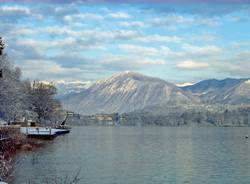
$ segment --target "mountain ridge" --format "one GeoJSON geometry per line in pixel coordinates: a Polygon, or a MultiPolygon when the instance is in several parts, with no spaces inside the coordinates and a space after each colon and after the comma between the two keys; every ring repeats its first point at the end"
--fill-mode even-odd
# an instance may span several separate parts
{"type": "Polygon", "coordinates": [[[241,91],[245,91],[249,89],[250,86],[248,85],[243,86],[245,82],[249,80],[249,78],[234,79],[232,78],[227,78],[222,80],[214,79],[210,79],[201,81],[193,85],[189,86],[181,87],[185,91],[191,92],[194,96],[196,96],[200,98],[202,102],[207,103],[217,103],[230,104],[249,103],[249,96],[247,93],[240,95],[243,99],[239,100],[240,96],[236,94],[241,94],[241,91]]]}
{"type": "Polygon", "coordinates": [[[199,100],[194,97],[173,84],[165,81],[165,80],[158,78],[146,76],[139,73],[133,72],[124,72],[113,75],[109,78],[98,81],[94,83],[88,88],[77,94],[68,98],[62,100],[63,104],[65,108],[83,114],[108,113],[118,112],[120,113],[133,111],[137,109],[142,109],[146,107],[151,105],[166,104],[182,104],[180,103],[189,104],[198,103],[199,100]]]}
{"type": "Polygon", "coordinates": [[[69,93],[60,98],[65,109],[77,112],[78,113],[86,115],[100,113],[124,113],[131,112],[149,107],[177,105],[198,104],[229,104],[233,105],[246,104],[250,104],[250,81],[248,78],[240,79],[227,78],[222,80],[214,79],[203,80],[195,84],[183,87],[179,87],[160,78],[147,76],[136,72],[125,71],[127,72],[118,73],[108,78],[102,79],[81,88],[76,92],[69,93]]]}

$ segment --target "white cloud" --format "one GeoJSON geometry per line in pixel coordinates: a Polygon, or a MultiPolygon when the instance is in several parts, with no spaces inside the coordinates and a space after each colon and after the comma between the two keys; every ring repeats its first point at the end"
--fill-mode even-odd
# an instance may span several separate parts
{"type": "Polygon", "coordinates": [[[194,20],[192,18],[188,18],[183,16],[177,15],[170,15],[166,17],[161,17],[153,18],[150,22],[155,25],[165,25],[165,26],[173,24],[189,24],[193,23],[194,20]]]}
{"type": "Polygon", "coordinates": [[[119,25],[126,27],[144,27],[145,25],[143,22],[139,21],[129,21],[127,22],[123,21],[125,22],[120,22],[119,25]]]}
{"type": "Polygon", "coordinates": [[[190,70],[195,69],[207,68],[209,65],[206,63],[198,62],[190,60],[185,60],[187,61],[184,61],[176,65],[178,69],[179,68],[182,69],[186,69],[190,70]]]}
{"type": "Polygon", "coordinates": [[[250,20],[249,16],[231,16],[227,19],[229,19],[229,21],[240,23],[245,22],[249,22],[250,20]]]}
{"type": "Polygon", "coordinates": [[[42,29],[40,29],[40,33],[43,32],[45,32],[49,34],[56,35],[61,35],[65,34],[69,35],[74,36],[75,31],[74,31],[68,27],[64,26],[50,26],[42,29]]]}
{"type": "Polygon", "coordinates": [[[209,56],[216,54],[218,54],[222,52],[222,49],[218,47],[213,45],[203,46],[196,46],[189,44],[184,44],[182,47],[182,49],[190,54],[200,55],[202,56],[207,55],[211,55],[209,56]]]}
{"type": "Polygon", "coordinates": [[[141,46],[129,44],[122,44],[124,45],[119,45],[119,48],[125,51],[130,54],[138,55],[143,56],[141,55],[154,56],[158,54],[158,50],[156,48],[148,47],[141,46]]]}
{"type": "Polygon", "coordinates": [[[114,13],[109,13],[109,16],[115,19],[127,19],[131,18],[131,16],[125,12],[112,12],[114,13]]]}
{"type": "Polygon", "coordinates": [[[172,14],[165,17],[160,17],[152,18],[149,22],[151,25],[156,26],[163,26],[169,29],[175,29],[178,27],[189,27],[195,25],[203,25],[213,27],[218,25],[219,23],[217,19],[215,18],[209,18],[189,16],[185,16],[172,14]]]}
{"type": "Polygon", "coordinates": [[[180,59],[187,56],[186,55],[186,54],[187,53],[174,51],[169,48],[165,46],[155,47],[148,47],[140,45],[128,44],[120,44],[118,47],[129,54],[131,54],[137,56],[152,56],[164,58],[170,60],[170,59],[175,61],[180,59]]]}
{"type": "Polygon", "coordinates": [[[68,37],[70,38],[55,40],[41,40],[27,39],[17,40],[16,44],[17,43],[19,45],[27,46],[35,48],[45,49],[61,47],[65,47],[69,46],[73,44],[75,44],[76,40],[74,38],[68,37]]]}
{"type": "MultiPolygon", "coordinates": [[[[14,7],[13,5],[3,6],[0,5],[0,23],[9,23],[11,24],[16,23],[21,19],[26,18],[30,16],[32,16],[31,10],[28,7],[16,5],[14,7]]],[[[2,24],[1,26],[3,26],[2,24]]]]}
{"type": "Polygon", "coordinates": [[[95,41],[97,40],[103,42],[111,42],[115,40],[129,40],[134,39],[140,36],[140,33],[136,32],[138,31],[130,30],[122,30],[106,31],[98,30],[94,29],[92,30],[73,31],[71,32],[73,33],[69,34],[77,38],[85,39],[86,40],[95,41]]]}
{"type": "Polygon", "coordinates": [[[116,70],[118,71],[140,69],[155,67],[169,67],[168,69],[176,67],[182,69],[190,70],[208,68],[210,73],[216,73],[217,70],[220,75],[226,75],[249,76],[250,64],[249,43],[247,40],[243,42],[238,42],[236,37],[226,41],[221,33],[208,28],[207,26],[217,26],[220,20],[222,23],[229,24],[233,21],[245,21],[238,17],[229,15],[233,20],[229,20],[226,16],[221,21],[219,17],[213,16],[212,18],[189,14],[157,14],[162,17],[150,13],[144,16],[143,12],[123,9],[119,8],[105,10],[101,10],[102,6],[83,8],[77,7],[81,5],[72,3],[70,7],[62,5],[54,6],[45,6],[41,5],[27,6],[25,4],[0,6],[0,31],[2,35],[6,40],[8,44],[7,51],[9,56],[13,57],[20,66],[24,63],[24,73],[32,77],[41,75],[42,76],[67,79],[78,73],[80,78],[84,70],[92,71],[94,77],[100,71],[104,73],[116,70]],[[179,31],[169,33],[165,28],[177,28],[179,31]],[[37,27],[37,19],[44,19],[37,27]],[[220,47],[221,43],[229,44],[224,47],[220,47]],[[93,28],[97,22],[98,27],[93,28]],[[41,66],[42,72],[38,71],[41,66]],[[193,25],[192,29],[187,29],[193,25]],[[121,49],[115,51],[114,48],[121,49]],[[39,61],[37,65],[35,59],[39,61]],[[115,53],[111,56],[109,53],[115,53]],[[38,64],[39,68],[35,68],[38,64]],[[46,68],[49,68],[46,73],[46,68]]]}
{"type": "Polygon", "coordinates": [[[175,84],[176,86],[181,87],[190,86],[194,84],[195,83],[187,82],[185,83],[179,83],[175,84]]]}
{"type": "Polygon", "coordinates": [[[240,42],[232,42],[230,45],[232,49],[238,49],[242,50],[243,49],[247,49],[247,51],[250,46],[250,41],[242,41],[240,42]]]}
{"type": "Polygon", "coordinates": [[[103,20],[103,16],[99,15],[100,14],[88,13],[78,13],[80,14],[65,15],[63,18],[63,20],[70,23],[76,21],[85,21],[94,20],[98,21],[103,20]]]}
{"type": "Polygon", "coordinates": [[[154,34],[152,35],[145,35],[137,38],[138,41],[147,42],[164,42],[168,43],[170,42],[174,43],[178,43],[182,41],[182,38],[177,36],[165,36],[154,34]]]}
{"type": "Polygon", "coordinates": [[[50,60],[26,60],[24,61],[23,62],[21,66],[20,66],[25,76],[28,76],[29,78],[36,79],[45,80],[49,79],[50,81],[52,80],[56,80],[65,78],[69,79],[71,78],[73,79],[77,77],[78,75],[79,79],[81,76],[80,76],[83,72],[84,71],[78,68],[64,68],[50,60]]]}
{"type": "Polygon", "coordinates": [[[20,28],[15,28],[12,30],[10,32],[11,35],[19,35],[17,36],[24,35],[32,35],[37,34],[37,30],[29,28],[23,27],[18,27],[20,28]]]}
{"type": "Polygon", "coordinates": [[[190,39],[190,36],[193,41],[201,43],[212,42],[218,39],[218,36],[216,35],[207,34],[197,35],[191,35],[189,34],[185,37],[188,39],[190,39]]]}
{"type": "Polygon", "coordinates": [[[117,56],[115,55],[105,55],[105,58],[99,61],[105,67],[112,68],[110,69],[123,71],[126,70],[131,70],[147,68],[149,67],[163,65],[165,64],[165,61],[161,59],[157,59],[144,56],[140,56],[122,55],[117,56]]]}
{"type": "Polygon", "coordinates": [[[14,5],[16,6],[1,6],[0,9],[0,13],[4,13],[9,14],[13,13],[14,14],[18,13],[19,14],[29,14],[31,13],[29,8],[21,6],[14,5]]]}

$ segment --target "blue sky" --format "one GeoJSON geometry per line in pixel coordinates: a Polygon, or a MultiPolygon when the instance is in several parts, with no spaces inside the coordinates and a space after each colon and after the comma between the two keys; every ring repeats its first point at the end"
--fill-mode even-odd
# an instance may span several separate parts
{"type": "Polygon", "coordinates": [[[10,58],[22,69],[24,78],[59,81],[94,80],[100,79],[122,71],[136,71],[144,74],[162,78],[175,83],[195,82],[209,78],[222,78],[233,77],[237,78],[250,77],[250,4],[246,1],[237,1],[214,3],[210,1],[203,3],[192,1],[185,3],[179,0],[178,3],[158,1],[154,3],[147,1],[119,3],[100,1],[91,2],[77,1],[47,1],[43,3],[28,1],[6,1],[0,0],[0,34],[6,41],[8,46],[7,51],[10,58]]]}

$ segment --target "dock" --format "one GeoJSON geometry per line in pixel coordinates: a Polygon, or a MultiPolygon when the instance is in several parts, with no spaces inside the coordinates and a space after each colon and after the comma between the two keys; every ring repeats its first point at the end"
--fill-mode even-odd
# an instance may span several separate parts
{"type": "Polygon", "coordinates": [[[68,129],[60,129],[49,127],[21,127],[20,130],[21,133],[27,135],[28,137],[45,138],[53,138],[57,136],[58,135],[69,133],[71,131],[68,129]]]}

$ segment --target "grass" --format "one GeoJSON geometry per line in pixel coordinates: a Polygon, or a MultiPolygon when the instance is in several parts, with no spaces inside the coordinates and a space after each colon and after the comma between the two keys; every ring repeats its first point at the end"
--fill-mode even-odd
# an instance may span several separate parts
{"type": "Polygon", "coordinates": [[[6,181],[10,180],[11,177],[14,170],[13,164],[14,164],[13,156],[16,154],[18,150],[22,150],[28,151],[32,150],[33,147],[38,147],[40,143],[34,140],[30,140],[20,133],[20,127],[18,126],[1,126],[0,129],[0,137],[9,137],[9,139],[6,139],[2,141],[0,141],[0,181],[6,181]]]}
{"type": "Polygon", "coordinates": [[[24,137],[20,135],[19,130],[16,126],[14,127],[15,126],[8,127],[10,126],[3,126],[1,127],[0,128],[0,137],[9,137],[9,139],[6,139],[2,141],[0,141],[0,181],[7,180],[11,175],[14,169],[13,166],[13,161],[12,156],[21,145],[24,140],[24,137]]]}

